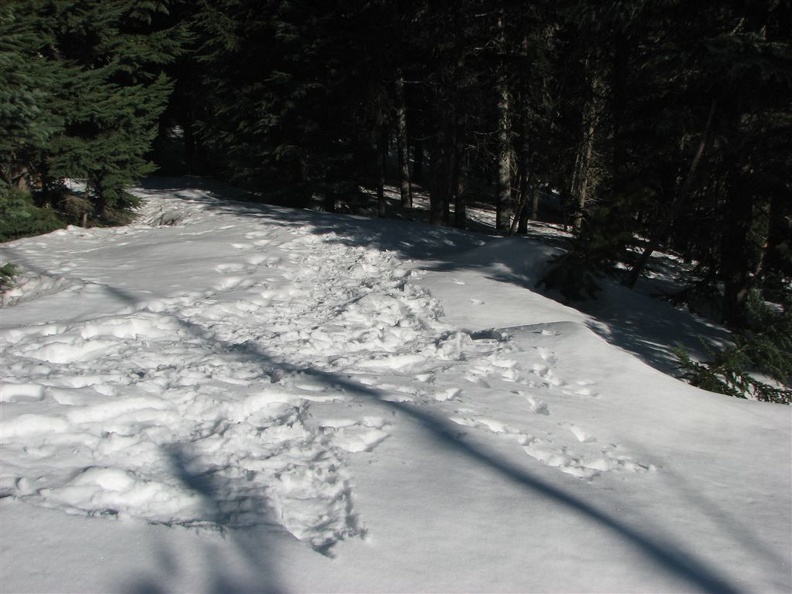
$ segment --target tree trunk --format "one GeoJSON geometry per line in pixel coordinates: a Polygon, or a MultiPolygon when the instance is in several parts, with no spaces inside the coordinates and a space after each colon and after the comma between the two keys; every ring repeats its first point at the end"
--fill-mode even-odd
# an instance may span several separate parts
{"type": "Polygon", "coordinates": [[[467,202],[465,178],[465,168],[463,146],[463,139],[461,127],[458,123],[455,133],[454,162],[454,173],[452,181],[453,185],[454,205],[454,227],[465,230],[466,226],[467,215],[466,210],[467,202]]]}
{"type": "Polygon", "coordinates": [[[517,228],[519,223],[523,216],[523,213],[527,210],[527,206],[525,196],[521,194],[518,199],[514,212],[514,216],[510,224],[508,231],[509,236],[513,235],[517,232],[517,228]]]}
{"type": "Polygon", "coordinates": [[[729,187],[724,208],[724,231],[722,237],[720,274],[724,284],[723,313],[723,322],[731,327],[740,328],[746,326],[746,303],[751,287],[749,241],[753,212],[753,203],[750,192],[743,192],[738,165],[730,163],[729,187]]]}
{"type": "Polygon", "coordinates": [[[531,182],[531,161],[529,131],[529,124],[530,112],[527,102],[525,85],[527,81],[523,81],[523,91],[522,102],[523,100],[520,134],[520,146],[517,171],[516,175],[518,182],[518,200],[517,207],[514,214],[514,219],[510,227],[510,235],[517,231],[518,225],[522,228],[524,219],[526,219],[525,225],[527,228],[527,218],[530,213],[528,201],[529,199],[531,182]]]}
{"type": "Polygon", "coordinates": [[[432,185],[430,193],[430,223],[436,225],[445,225],[449,221],[448,213],[450,201],[449,170],[451,166],[449,149],[448,134],[442,130],[436,136],[436,144],[432,152],[434,156],[432,167],[432,185]]]}
{"type": "Polygon", "coordinates": [[[592,177],[594,160],[595,139],[598,129],[600,117],[603,109],[604,87],[599,65],[590,66],[591,74],[591,94],[585,105],[582,124],[582,136],[579,144],[571,182],[570,193],[575,205],[575,209],[573,217],[573,227],[577,232],[581,229],[587,204],[594,184],[592,177]]]}
{"type": "Polygon", "coordinates": [[[539,206],[539,192],[538,185],[535,181],[530,186],[530,192],[531,204],[530,215],[526,210],[520,218],[520,223],[518,229],[518,233],[527,233],[528,229],[528,220],[530,219],[536,221],[538,220],[539,206]]]}
{"type": "Polygon", "coordinates": [[[508,230],[511,216],[511,178],[512,152],[510,138],[509,95],[508,87],[505,80],[501,79],[498,85],[498,107],[499,117],[497,166],[496,201],[496,228],[501,231],[508,230]]]}
{"type": "MultiPolygon", "coordinates": [[[[507,69],[505,64],[501,62],[498,66],[496,86],[498,119],[497,148],[497,158],[496,167],[497,173],[496,196],[496,230],[508,232],[510,224],[512,202],[511,189],[511,168],[513,160],[513,152],[511,140],[511,101],[507,69]]],[[[501,14],[498,20],[499,34],[498,45],[501,52],[505,52],[505,15],[501,14]]]]}
{"type": "Polygon", "coordinates": [[[424,144],[422,139],[415,139],[413,149],[413,164],[412,179],[417,183],[422,183],[423,181],[424,144]]]}
{"type": "Polygon", "coordinates": [[[539,220],[539,212],[540,194],[538,184],[534,182],[531,186],[530,193],[531,191],[531,203],[530,218],[535,221],[539,220]]]}
{"type": "Polygon", "coordinates": [[[453,73],[453,83],[452,108],[449,115],[452,134],[449,144],[451,159],[449,171],[449,195],[454,199],[454,227],[461,229],[466,228],[466,196],[463,178],[464,165],[463,161],[464,149],[465,127],[461,112],[462,77],[465,71],[465,53],[461,44],[463,33],[461,20],[458,15],[455,19],[456,35],[456,60],[453,73]]]}
{"type": "Polygon", "coordinates": [[[386,182],[386,167],[388,151],[388,143],[386,126],[380,122],[376,150],[377,172],[378,176],[377,193],[378,217],[385,217],[386,213],[386,203],[384,194],[384,190],[386,182]]]}
{"type": "Polygon", "coordinates": [[[193,175],[200,175],[201,173],[198,161],[196,140],[194,132],[192,119],[187,115],[183,120],[179,122],[183,132],[183,143],[184,159],[187,173],[193,175]]]}
{"type": "Polygon", "coordinates": [[[404,76],[400,69],[397,73],[395,88],[396,113],[397,135],[397,142],[399,169],[401,205],[404,208],[412,208],[412,192],[410,179],[409,162],[409,146],[407,124],[407,112],[404,88],[404,76]]]}
{"type": "Polygon", "coordinates": [[[331,188],[330,189],[326,189],[323,198],[323,207],[325,211],[330,213],[335,212],[336,208],[337,196],[336,192],[331,188]]]}
{"type": "Polygon", "coordinates": [[[610,99],[612,144],[610,174],[613,181],[611,187],[615,188],[623,178],[623,173],[626,167],[627,155],[627,146],[622,131],[624,123],[626,110],[629,100],[627,95],[626,84],[629,73],[628,69],[629,47],[627,36],[622,30],[615,33],[613,62],[610,72],[610,99]]]}

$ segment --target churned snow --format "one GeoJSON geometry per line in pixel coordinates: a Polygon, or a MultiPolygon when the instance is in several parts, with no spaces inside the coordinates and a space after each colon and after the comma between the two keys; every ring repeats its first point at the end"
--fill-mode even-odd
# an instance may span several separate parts
{"type": "Polygon", "coordinates": [[[471,234],[412,223],[357,218],[220,200],[199,180],[161,180],[136,190],[145,201],[137,224],[115,229],[70,229],[0,245],[0,258],[23,268],[19,286],[3,297],[0,398],[0,588],[4,592],[86,591],[147,592],[459,591],[558,592],[789,592],[792,588],[792,415],[790,407],[728,398],[695,389],[667,376],[671,341],[709,328],[689,315],[614,286],[584,314],[532,291],[553,249],[547,242],[471,234]]]}

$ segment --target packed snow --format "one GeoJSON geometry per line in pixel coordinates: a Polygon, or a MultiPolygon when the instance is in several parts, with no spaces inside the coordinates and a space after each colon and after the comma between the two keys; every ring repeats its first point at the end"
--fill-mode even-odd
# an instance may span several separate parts
{"type": "Polygon", "coordinates": [[[144,202],[137,223],[124,228],[64,230],[0,245],[0,260],[22,267],[17,287],[3,296],[0,401],[0,589],[4,592],[670,592],[792,592],[792,408],[730,398],[694,389],[669,375],[672,343],[704,332],[717,341],[723,331],[665,304],[613,286],[585,314],[543,296],[533,289],[556,246],[535,238],[500,238],[393,220],[376,220],[235,202],[201,180],[162,180],[135,189],[144,202]]]}

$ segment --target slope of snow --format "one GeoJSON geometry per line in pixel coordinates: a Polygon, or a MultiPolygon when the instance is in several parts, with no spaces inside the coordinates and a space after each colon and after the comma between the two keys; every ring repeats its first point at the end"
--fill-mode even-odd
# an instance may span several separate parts
{"type": "Polygon", "coordinates": [[[498,239],[401,222],[369,220],[220,201],[206,187],[140,187],[145,203],[138,224],[118,229],[71,229],[0,245],[0,258],[25,268],[24,282],[7,297],[2,316],[0,415],[0,588],[4,592],[81,591],[157,592],[338,591],[637,591],[784,592],[792,590],[792,416],[789,407],[731,399],[691,388],[660,372],[649,350],[666,352],[674,324],[701,324],[639,296],[611,290],[597,311],[583,314],[531,291],[552,248],[520,238],[498,239]]]}

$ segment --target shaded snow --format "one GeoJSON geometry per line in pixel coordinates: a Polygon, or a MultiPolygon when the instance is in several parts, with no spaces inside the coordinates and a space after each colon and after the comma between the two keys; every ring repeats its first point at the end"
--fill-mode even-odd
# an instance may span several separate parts
{"type": "Polygon", "coordinates": [[[2,382],[0,386],[1,590],[6,591],[708,591],[782,592],[791,590],[792,480],[789,407],[731,399],[691,388],[660,372],[676,323],[700,329],[702,322],[631,293],[609,290],[597,309],[584,314],[531,291],[553,249],[538,241],[492,238],[402,222],[367,220],[216,200],[209,188],[172,185],[137,190],[146,201],[137,224],[119,229],[70,229],[2,245],[0,257],[25,268],[25,282],[11,294],[2,315],[2,382]]]}

